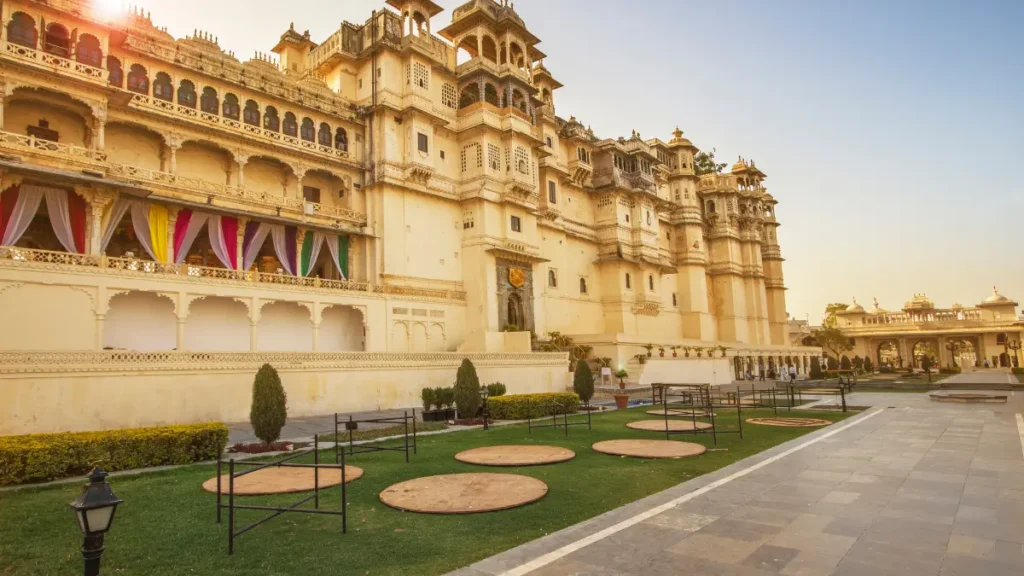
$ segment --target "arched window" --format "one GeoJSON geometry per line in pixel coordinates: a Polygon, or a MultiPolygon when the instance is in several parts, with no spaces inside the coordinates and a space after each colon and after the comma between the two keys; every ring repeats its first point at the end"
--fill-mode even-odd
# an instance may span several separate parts
{"type": "Polygon", "coordinates": [[[178,102],[179,104],[195,109],[197,102],[197,97],[194,83],[188,80],[182,80],[179,85],[178,94],[178,102]]]}
{"type": "Polygon", "coordinates": [[[36,28],[36,21],[30,16],[22,12],[16,12],[12,17],[7,27],[7,40],[12,43],[35,49],[38,41],[38,32],[36,28]]]}
{"type": "Polygon", "coordinates": [[[99,42],[97,38],[90,34],[85,34],[79,37],[76,48],[76,59],[81,63],[96,67],[101,67],[103,58],[102,50],[99,42]]]}
{"type": "Polygon", "coordinates": [[[108,79],[108,83],[113,86],[122,87],[124,74],[121,62],[117,57],[108,55],[107,59],[108,79]]]}
{"type": "Polygon", "coordinates": [[[322,122],[319,127],[317,134],[317,140],[318,144],[328,147],[332,145],[331,135],[331,131],[330,127],[326,122],[322,122]]]}
{"type": "Polygon", "coordinates": [[[133,64],[129,70],[127,84],[127,89],[131,91],[143,94],[148,94],[149,90],[149,82],[146,69],[141,64],[133,64]]]}
{"type": "MultiPolygon", "coordinates": [[[[305,116],[302,121],[300,132],[301,139],[310,142],[315,142],[315,128],[313,120],[305,116]]],[[[328,141],[326,145],[330,147],[330,133],[328,128],[328,141]]]]}
{"type": "Polygon", "coordinates": [[[335,135],[335,148],[347,152],[348,150],[348,142],[347,133],[345,129],[341,127],[337,127],[335,135]]]}
{"type": "Polygon", "coordinates": [[[631,276],[629,272],[625,273],[625,279],[626,289],[631,289],[631,276]]]}
{"type": "Polygon", "coordinates": [[[167,101],[173,101],[173,86],[169,74],[162,72],[158,72],[154,80],[153,87],[153,96],[156,98],[167,101]]]}
{"type": "Polygon", "coordinates": [[[282,126],[282,130],[285,135],[295,137],[298,135],[298,125],[297,120],[294,114],[290,112],[286,112],[283,119],[282,126]]]}
{"type": "Polygon", "coordinates": [[[479,101],[479,87],[475,84],[471,84],[464,89],[463,89],[460,96],[459,107],[461,109],[472,105],[479,101]]]}
{"type": "Polygon", "coordinates": [[[278,112],[274,106],[268,106],[265,111],[263,121],[263,128],[269,130],[276,132],[280,131],[280,122],[278,112]]]}
{"type": "Polygon", "coordinates": [[[580,278],[579,284],[579,288],[580,294],[586,294],[588,293],[587,288],[587,283],[585,278],[580,278]]]}
{"type": "Polygon", "coordinates": [[[548,270],[548,286],[553,288],[557,288],[557,276],[555,270],[548,270]]]}
{"type": "Polygon", "coordinates": [[[200,109],[204,112],[215,115],[219,113],[220,107],[217,94],[216,89],[208,86],[203,88],[202,95],[200,99],[200,109]]]}
{"type": "Polygon", "coordinates": [[[654,289],[654,280],[653,275],[649,275],[649,290],[653,291],[654,289]]]}
{"type": "Polygon", "coordinates": [[[498,92],[496,88],[493,84],[487,83],[485,86],[485,93],[484,98],[486,102],[493,105],[493,106],[500,107],[500,100],[498,92]]]}
{"type": "Polygon", "coordinates": [[[222,112],[224,117],[235,120],[238,120],[240,116],[240,108],[238,98],[234,93],[227,93],[225,96],[222,106],[222,112]]]}
{"type": "Polygon", "coordinates": [[[66,27],[58,23],[51,23],[46,28],[45,42],[43,47],[45,51],[66,58],[70,56],[70,35],[66,27]]]}
{"type": "Polygon", "coordinates": [[[260,113],[258,104],[252,100],[247,100],[243,114],[243,119],[244,123],[254,126],[260,126],[260,113]]]}
{"type": "Polygon", "coordinates": [[[714,214],[716,211],[715,201],[708,201],[707,206],[708,212],[714,214]]]}
{"type": "Polygon", "coordinates": [[[673,307],[677,307],[677,295],[678,294],[674,293],[672,295],[672,303],[673,307]]]}

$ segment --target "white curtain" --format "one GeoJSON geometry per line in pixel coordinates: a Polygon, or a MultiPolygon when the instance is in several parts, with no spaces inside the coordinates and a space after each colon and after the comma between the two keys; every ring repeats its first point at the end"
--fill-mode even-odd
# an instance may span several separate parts
{"type": "Polygon", "coordinates": [[[188,226],[184,234],[180,247],[175,255],[175,264],[181,264],[188,254],[189,250],[209,218],[209,214],[192,211],[188,226]]]}
{"type": "Polygon", "coordinates": [[[42,188],[30,185],[22,185],[19,190],[18,195],[5,231],[0,241],[0,245],[11,246],[15,245],[27,229],[37,212],[43,197],[44,193],[42,188]]]}
{"type": "Polygon", "coordinates": [[[322,232],[314,231],[311,239],[312,243],[312,248],[308,262],[305,263],[306,268],[303,275],[308,276],[316,264],[325,236],[322,232]]]}
{"type": "Polygon", "coordinates": [[[283,225],[271,225],[271,233],[276,254],[278,259],[281,263],[286,272],[290,275],[296,275],[288,256],[287,247],[286,231],[283,225]]]}
{"type": "Polygon", "coordinates": [[[150,206],[147,202],[139,200],[130,200],[130,205],[133,229],[140,244],[153,261],[164,262],[166,258],[157,258],[153,250],[149,218],[150,206]]]}
{"type": "Polygon", "coordinates": [[[118,225],[131,205],[130,200],[123,198],[118,198],[111,207],[109,212],[106,226],[101,243],[101,253],[105,253],[107,247],[118,225]]]}
{"type": "Polygon", "coordinates": [[[338,235],[325,235],[325,239],[324,241],[328,247],[329,251],[341,278],[346,281],[347,279],[344,272],[341,267],[339,259],[339,244],[338,235]]]}
{"type": "Polygon", "coordinates": [[[66,190],[49,187],[38,187],[43,191],[46,201],[50,221],[54,232],[60,242],[67,252],[78,253],[79,251],[74,242],[74,237],[70,221],[69,202],[66,190]]]}
{"type": "Polygon", "coordinates": [[[248,245],[245,248],[243,256],[243,270],[250,270],[270,230],[270,225],[266,223],[261,222],[248,245]]]}
{"type": "Polygon", "coordinates": [[[218,215],[210,215],[208,221],[208,234],[211,247],[215,254],[224,266],[229,269],[233,269],[232,259],[228,253],[227,247],[225,243],[222,227],[222,217],[218,215]]]}

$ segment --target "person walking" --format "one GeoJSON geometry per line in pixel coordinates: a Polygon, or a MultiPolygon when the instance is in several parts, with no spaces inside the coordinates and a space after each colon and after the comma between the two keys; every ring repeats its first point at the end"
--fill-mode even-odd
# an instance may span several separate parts
{"type": "Polygon", "coordinates": [[[761,381],[765,381],[766,376],[765,371],[763,364],[759,366],[759,380],[761,381]]]}
{"type": "Polygon", "coordinates": [[[792,383],[795,383],[797,378],[797,370],[795,365],[790,363],[789,368],[789,372],[790,378],[792,383]]]}

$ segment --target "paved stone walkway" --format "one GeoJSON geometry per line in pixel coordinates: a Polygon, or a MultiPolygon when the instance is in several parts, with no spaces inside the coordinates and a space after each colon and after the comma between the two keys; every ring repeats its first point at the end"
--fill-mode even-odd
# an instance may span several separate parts
{"type": "Polygon", "coordinates": [[[948,377],[943,384],[997,384],[1001,385],[1010,384],[1017,384],[1017,378],[1009,373],[993,371],[976,371],[972,372],[966,372],[948,377]]]}
{"type": "Polygon", "coordinates": [[[1024,574],[1024,458],[1016,414],[1024,410],[1024,397],[1014,394],[1007,405],[954,405],[931,403],[927,394],[855,393],[849,399],[850,404],[876,406],[872,410],[679,486],[498,555],[454,573],[459,576],[543,576],[680,575],[795,575],[878,576],[897,575],[990,576],[1024,574]]]}

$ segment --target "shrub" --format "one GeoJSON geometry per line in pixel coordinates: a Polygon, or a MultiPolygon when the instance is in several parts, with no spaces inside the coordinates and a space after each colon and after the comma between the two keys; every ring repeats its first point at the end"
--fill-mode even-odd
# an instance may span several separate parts
{"type": "Polygon", "coordinates": [[[481,404],[479,379],[474,366],[469,359],[464,359],[458,370],[454,390],[454,398],[459,418],[473,418],[477,413],[481,404]]]}
{"type": "Polygon", "coordinates": [[[575,392],[584,403],[588,403],[593,396],[594,392],[594,378],[588,363],[584,360],[579,360],[573,382],[573,388],[575,392]]]}
{"type": "Polygon", "coordinates": [[[530,417],[534,418],[556,414],[568,414],[575,413],[580,405],[580,398],[574,393],[540,393],[536,394],[529,394],[509,395],[493,399],[489,404],[491,418],[499,420],[515,420],[530,417]]]}
{"type": "Polygon", "coordinates": [[[1020,367],[1013,367],[1011,372],[1015,375],[1024,375],[1024,368],[1020,367]]]}
{"type": "Polygon", "coordinates": [[[812,357],[811,360],[809,376],[812,379],[818,380],[823,379],[823,372],[822,372],[819,359],[816,357],[812,357]]]}
{"type": "Polygon", "coordinates": [[[488,394],[490,398],[496,397],[500,397],[505,395],[507,391],[507,387],[503,383],[497,382],[496,383],[488,384],[486,387],[488,394]]]}
{"type": "Polygon", "coordinates": [[[448,409],[453,407],[455,402],[455,395],[453,387],[439,387],[435,389],[435,393],[438,409],[448,409]]]}
{"type": "Polygon", "coordinates": [[[873,364],[870,358],[866,357],[864,360],[863,365],[863,369],[864,371],[869,373],[873,372],[873,364]]]}
{"type": "Polygon", "coordinates": [[[829,370],[835,370],[839,369],[839,364],[836,359],[831,357],[827,357],[826,365],[829,370]]]}
{"type": "Polygon", "coordinates": [[[424,411],[429,411],[433,405],[434,406],[438,404],[438,400],[434,389],[429,387],[422,389],[421,394],[421,399],[424,411]]]}
{"type": "Polygon", "coordinates": [[[277,371],[269,364],[264,364],[260,369],[255,377],[250,415],[250,422],[253,427],[255,435],[266,444],[270,444],[279,439],[281,430],[287,421],[287,398],[277,371]]]}
{"type": "Polygon", "coordinates": [[[87,474],[98,463],[108,472],[166,465],[177,465],[214,459],[227,443],[229,434],[226,426],[220,422],[191,425],[169,426],[94,432],[43,434],[0,437],[0,485],[48,481],[87,474]]]}
{"type": "Polygon", "coordinates": [[[925,355],[922,359],[921,364],[922,368],[925,372],[930,374],[933,363],[931,357],[925,355]]]}
{"type": "Polygon", "coordinates": [[[840,365],[841,369],[846,370],[851,370],[852,366],[851,361],[849,357],[844,354],[841,359],[840,365]]]}
{"type": "Polygon", "coordinates": [[[959,367],[943,367],[939,369],[939,373],[945,375],[960,374],[963,370],[959,367]]]}

